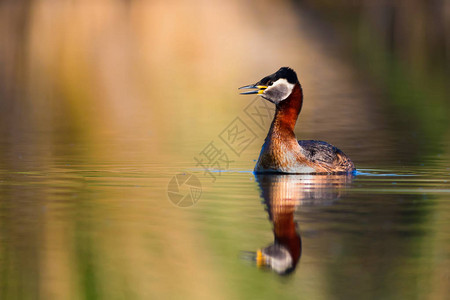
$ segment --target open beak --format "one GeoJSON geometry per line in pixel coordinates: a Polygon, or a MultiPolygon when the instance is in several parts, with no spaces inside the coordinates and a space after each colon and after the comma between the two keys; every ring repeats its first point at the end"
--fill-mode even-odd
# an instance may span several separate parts
{"type": "Polygon", "coordinates": [[[255,252],[249,251],[241,251],[241,258],[247,261],[251,261],[252,263],[256,263],[256,266],[259,268],[267,266],[267,257],[263,254],[261,249],[259,249],[255,252]]]}
{"type": "Polygon", "coordinates": [[[265,89],[267,89],[268,86],[259,85],[251,84],[252,85],[248,85],[238,88],[241,89],[256,89],[252,91],[243,92],[239,93],[243,95],[256,94],[260,94],[264,93],[265,89]]]}
{"type": "Polygon", "coordinates": [[[261,249],[258,249],[256,253],[256,263],[257,267],[263,267],[265,266],[267,262],[266,263],[266,258],[264,254],[262,253],[261,249]]]}

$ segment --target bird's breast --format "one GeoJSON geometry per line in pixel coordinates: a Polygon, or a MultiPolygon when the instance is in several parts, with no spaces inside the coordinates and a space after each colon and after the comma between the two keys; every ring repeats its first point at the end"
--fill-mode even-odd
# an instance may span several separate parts
{"type": "Polygon", "coordinates": [[[261,172],[272,172],[295,173],[313,173],[317,171],[313,167],[309,165],[306,159],[301,152],[297,140],[295,143],[278,141],[275,140],[263,145],[259,158],[254,171],[261,172]]]}

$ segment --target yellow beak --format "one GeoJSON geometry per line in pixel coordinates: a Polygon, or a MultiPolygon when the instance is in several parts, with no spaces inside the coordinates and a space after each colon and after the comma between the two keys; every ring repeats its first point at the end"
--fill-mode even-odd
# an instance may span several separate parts
{"type": "Polygon", "coordinates": [[[262,267],[266,265],[266,258],[260,249],[258,249],[256,253],[256,263],[257,267],[262,267]]]}
{"type": "Polygon", "coordinates": [[[269,88],[267,87],[269,86],[257,85],[248,85],[246,86],[241,87],[238,89],[257,89],[257,90],[245,92],[239,93],[243,95],[254,94],[260,94],[264,93],[265,89],[269,88]]]}

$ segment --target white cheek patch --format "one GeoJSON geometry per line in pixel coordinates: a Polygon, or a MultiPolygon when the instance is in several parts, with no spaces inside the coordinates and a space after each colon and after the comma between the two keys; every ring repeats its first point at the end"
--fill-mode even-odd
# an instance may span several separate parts
{"type": "Polygon", "coordinates": [[[282,78],[273,83],[273,85],[272,85],[266,89],[262,95],[265,98],[277,104],[282,101],[286,99],[291,93],[294,87],[294,84],[288,82],[286,79],[282,78]]]}

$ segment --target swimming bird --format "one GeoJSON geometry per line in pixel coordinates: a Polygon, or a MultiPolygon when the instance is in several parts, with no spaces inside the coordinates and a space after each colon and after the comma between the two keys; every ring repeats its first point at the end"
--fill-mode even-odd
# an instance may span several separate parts
{"type": "Polygon", "coordinates": [[[355,171],[355,166],[348,156],[343,152],[331,144],[322,141],[314,140],[297,140],[294,132],[294,128],[303,103],[303,91],[295,71],[288,67],[282,67],[276,72],[262,79],[254,84],[244,86],[239,89],[252,89],[252,91],[242,92],[243,95],[256,94],[262,97],[262,98],[275,104],[276,108],[274,118],[260,153],[259,158],[254,169],[255,173],[349,173],[355,171]]]}

